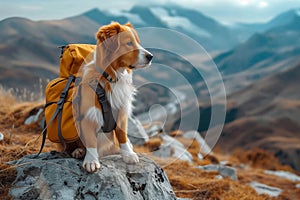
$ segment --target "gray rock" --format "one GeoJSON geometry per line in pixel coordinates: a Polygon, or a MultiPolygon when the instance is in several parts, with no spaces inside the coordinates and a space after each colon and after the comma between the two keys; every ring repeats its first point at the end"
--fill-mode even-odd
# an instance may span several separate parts
{"type": "Polygon", "coordinates": [[[159,157],[163,158],[170,157],[171,157],[172,153],[172,149],[171,145],[167,144],[161,144],[159,147],[159,149],[152,152],[153,155],[159,157]]]}
{"type": "Polygon", "coordinates": [[[109,200],[116,199],[120,200],[155,199],[176,199],[175,195],[172,189],[167,177],[162,169],[151,160],[144,156],[140,156],[140,163],[133,165],[128,165],[123,162],[120,155],[113,155],[105,157],[100,160],[101,164],[101,168],[98,172],[91,174],[87,173],[82,167],[82,161],[70,158],[58,152],[42,153],[37,160],[32,154],[10,164],[16,164],[17,173],[17,177],[10,190],[13,199],[63,199],[93,199],[109,200]]]}
{"type": "Polygon", "coordinates": [[[258,194],[264,194],[274,197],[276,197],[280,195],[282,191],[282,189],[274,187],[269,186],[264,184],[253,181],[254,182],[249,183],[250,186],[254,189],[255,189],[258,194]]]}
{"type": "Polygon", "coordinates": [[[233,180],[238,180],[236,170],[235,168],[227,166],[222,166],[222,164],[219,168],[219,171],[218,171],[220,175],[222,175],[224,177],[228,177],[232,179],[233,180]]]}
{"type": "Polygon", "coordinates": [[[219,175],[224,176],[222,177],[227,177],[233,180],[238,180],[237,173],[236,174],[236,169],[232,167],[222,165],[218,165],[210,164],[211,165],[198,166],[198,168],[206,171],[215,171],[219,173],[219,175]]]}
{"type": "Polygon", "coordinates": [[[214,179],[222,180],[223,178],[223,176],[222,175],[218,175],[214,177],[216,178],[214,179]]]}
{"type": "Polygon", "coordinates": [[[0,132],[0,141],[4,140],[4,134],[0,132]]]}
{"type": "Polygon", "coordinates": [[[219,171],[219,165],[209,164],[210,165],[198,166],[199,169],[207,171],[217,171],[215,172],[219,171]]]}
{"type": "Polygon", "coordinates": [[[149,137],[151,137],[155,136],[160,133],[164,132],[163,124],[158,123],[154,123],[152,124],[145,129],[146,132],[149,137]]]}
{"type": "Polygon", "coordinates": [[[142,145],[149,140],[149,137],[142,125],[140,121],[138,119],[134,117],[130,117],[128,120],[128,136],[132,144],[138,145],[142,145]]]}
{"type": "Polygon", "coordinates": [[[300,182],[300,176],[297,175],[293,173],[286,171],[277,171],[265,170],[265,174],[267,174],[277,176],[281,178],[283,178],[287,179],[291,181],[298,182],[300,182]]]}
{"type": "Polygon", "coordinates": [[[183,148],[184,148],[184,146],[181,142],[170,136],[166,134],[161,134],[160,137],[162,138],[163,142],[167,144],[171,144],[173,146],[177,146],[183,148]]]}
{"type": "Polygon", "coordinates": [[[183,136],[184,138],[195,139],[198,143],[200,147],[200,152],[204,154],[205,155],[211,153],[212,153],[212,151],[210,147],[208,146],[206,142],[203,138],[199,132],[195,131],[189,131],[183,134],[183,136]]]}
{"type": "Polygon", "coordinates": [[[300,188],[300,184],[298,184],[297,183],[296,188],[300,188]]]}
{"type": "Polygon", "coordinates": [[[198,153],[197,156],[199,160],[203,160],[204,158],[202,154],[200,153],[198,153]]]}
{"type": "Polygon", "coordinates": [[[191,154],[184,148],[177,146],[173,146],[173,152],[172,157],[178,158],[178,159],[187,161],[191,163],[193,162],[193,158],[191,154]]]}
{"type": "Polygon", "coordinates": [[[27,125],[37,122],[39,120],[40,116],[43,112],[43,108],[40,108],[36,114],[34,115],[29,116],[25,121],[24,124],[27,125]]]}
{"type": "Polygon", "coordinates": [[[154,155],[160,157],[172,157],[177,158],[181,160],[186,160],[184,161],[192,162],[193,158],[191,154],[189,153],[181,142],[172,137],[165,134],[161,134],[160,136],[162,139],[164,143],[159,147],[159,149],[151,153],[154,155]]]}

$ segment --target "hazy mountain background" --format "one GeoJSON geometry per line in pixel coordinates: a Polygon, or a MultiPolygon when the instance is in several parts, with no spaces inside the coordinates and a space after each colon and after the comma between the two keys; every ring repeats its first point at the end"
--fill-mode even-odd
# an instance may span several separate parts
{"type": "MultiPolygon", "coordinates": [[[[93,9],[79,15],[60,20],[34,21],[28,19],[15,17],[5,19],[0,22],[0,84],[7,89],[13,88],[14,93],[26,90],[36,93],[40,86],[58,75],[60,50],[56,47],[70,43],[95,43],[94,34],[100,26],[115,21],[122,23],[129,21],[136,27],[156,27],[169,28],[186,34],[202,45],[212,57],[223,77],[228,98],[226,124],[218,145],[224,150],[231,151],[238,147],[250,149],[258,147],[268,150],[295,169],[300,170],[300,135],[299,131],[300,123],[299,77],[300,49],[300,9],[296,8],[286,11],[268,22],[262,23],[226,25],[202,13],[198,9],[184,8],[177,6],[134,6],[128,10],[116,10],[112,12],[108,12],[97,9],[93,9]]],[[[221,111],[225,109],[225,105],[211,105],[207,91],[207,87],[202,77],[187,60],[163,51],[153,50],[155,58],[154,62],[161,63],[173,67],[187,78],[198,96],[201,107],[201,118],[198,130],[205,134],[209,122],[212,106],[217,106],[221,111]]],[[[175,99],[167,88],[152,85],[141,89],[141,93],[138,97],[136,114],[140,114],[156,103],[166,105],[175,99]]],[[[164,79],[176,89],[184,94],[185,86],[173,78],[172,73],[150,69],[146,73],[141,71],[137,72],[135,77],[136,81],[151,79],[164,79]]],[[[217,98],[221,82],[212,78],[214,95],[217,98]]],[[[170,130],[176,129],[179,120],[176,113],[168,126],[170,130]]],[[[184,117],[190,117],[193,109],[188,109],[183,113],[184,117]]],[[[185,93],[186,107],[191,108],[193,103],[188,101],[188,97],[185,93]]],[[[174,41],[183,47],[189,49],[183,41],[174,41]]],[[[206,65],[207,59],[201,64],[206,65]]]]}

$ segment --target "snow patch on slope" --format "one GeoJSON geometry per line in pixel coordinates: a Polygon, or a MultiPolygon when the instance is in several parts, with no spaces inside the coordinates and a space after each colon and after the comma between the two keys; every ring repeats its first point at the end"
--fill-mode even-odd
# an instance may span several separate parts
{"type": "Polygon", "coordinates": [[[133,24],[138,24],[142,25],[146,24],[140,17],[140,16],[136,14],[128,13],[127,11],[121,10],[112,10],[108,11],[113,15],[118,16],[123,16],[129,19],[127,20],[133,24]]]}
{"type": "MultiPolygon", "coordinates": [[[[155,8],[150,8],[151,12],[158,17],[164,22],[166,23],[168,27],[173,28],[181,28],[198,35],[200,35],[204,37],[211,37],[211,34],[205,30],[199,27],[190,21],[188,18],[176,16],[170,16],[167,10],[163,8],[157,7],[153,7],[155,8]]],[[[175,13],[174,9],[171,13],[175,13]]]]}

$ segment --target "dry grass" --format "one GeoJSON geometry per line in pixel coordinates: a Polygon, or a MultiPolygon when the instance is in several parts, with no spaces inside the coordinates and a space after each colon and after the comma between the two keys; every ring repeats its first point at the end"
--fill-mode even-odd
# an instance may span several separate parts
{"type": "MultiPolygon", "coordinates": [[[[161,165],[167,174],[174,191],[178,197],[208,200],[235,200],[239,199],[244,200],[289,200],[300,199],[300,189],[295,189],[295,183],[284,179],[269,175],[264,174],[263,169],[292,170],[288,167],[280,165],[280,162],[273,156],[261,150],[244,152],[240,150],[236,151],[234,155],[224,155],[217,153],[207,156],[204,160],[199,160],[197,155],[200,149],[199,145],[196,141],[183,138],[179,133],[171,134],[184,144],[193,157],[193,163],[189,163],[171,158],[164,159],[151,156],[150,157],[161,165]],[[224,160],[228,161],[229,165],[236,166],[238,170],[238,182],[227,178],[220,179],[216,178],[217,172],[207,172],[196,168],[196,166],[217,163],[224,160]],[[247,183],[257,181],[272,186],[282,188],[283,192],[281,196],[277,198],[271,198],[267,196],[257,194],[247,183]],[[249,167],[239,168],[238,167],[242,163],[249,167]]],[[[0,96],[0,108],[3,108],[0,117],[0,132],[4,133],[5,137],[4,141],[0,141],[0,151],[1,155],[0,160],[0,199],[9,199],[8,194],[9,187],[15,178],[15,168],[5,163],[7,162],[18,159],[25,155],[39,152],[41,137],[39,141],[35,141],[38,137],[40,130],[37,124],[27,126],[22,124],[25,119],[37,105],[36,103],[19,103],[13,100],[13,98],[9,100],[0,96]],[[29,144],[25,150],[26,144],[29,144]]],[[[152,138],[148,143],[140,147],[135,147],[135,150],[140,153],[148,153],[158,148],[162,141],[158,138],[152,138]]],[[[54,144],[47,141],[45,146],[44,151],[49,151],[57,148],[54,144]]]]}
{"type": "Polygon", "coordinates": [[[261,149],[247,150],[236,149],[233,154],[233,157],[236,157],[239,161],[241,163],[245,163],[250,165],[254,168],[259,168],[269,170],[282,170],[286,171],[295,172],[291,167],[286,165],[282,165],[278,159],[273,155],[261,149]]]}

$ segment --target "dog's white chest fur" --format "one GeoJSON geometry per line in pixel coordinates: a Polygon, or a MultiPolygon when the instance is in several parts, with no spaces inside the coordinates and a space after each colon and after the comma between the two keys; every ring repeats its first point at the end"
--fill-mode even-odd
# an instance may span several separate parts
{"type": "Polygon", "coordinates": [[[128,73],[127,70],[119,70],[117,71],[117,75],[118,81],[115,83],[111,83],[111,89],[112,89],[107,95],[113,109],[119,110],[122,106],[127,113],[129,117],[130,116],[132,112],[132,102],[134,99],[134,97],[136,90],[132,83],[132,73],[128,73]]]}

